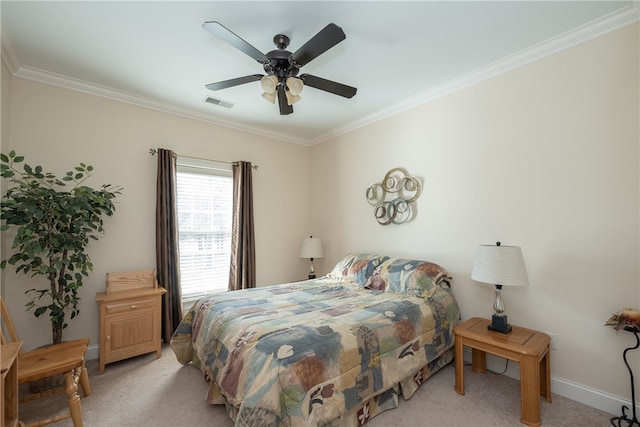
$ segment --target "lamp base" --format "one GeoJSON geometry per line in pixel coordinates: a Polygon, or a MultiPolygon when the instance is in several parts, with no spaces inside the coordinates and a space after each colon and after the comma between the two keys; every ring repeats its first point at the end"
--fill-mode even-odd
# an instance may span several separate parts
{"type": "Polygon", "coordinates": [[[492,323],[487,326],[488,330],[499,332],[505,334],[509,333],[512,329],[511,325],[508,324],[507,320],[507,316],[503,314],[493,314],[492,317],[492,323]]]}

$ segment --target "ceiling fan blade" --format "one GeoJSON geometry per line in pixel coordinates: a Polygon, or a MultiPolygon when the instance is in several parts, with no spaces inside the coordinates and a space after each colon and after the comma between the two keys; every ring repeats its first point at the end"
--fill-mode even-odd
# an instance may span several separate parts
{"type": "Polygon", "coordinates": [[[337,26],[336,24],[330,23],[308,41],[291,55],[291,60],[299,66],[303,66],[334,46],[346,38],[346,36],[341,27],[337,26]]]}
{"type": "Polygon", "coordinates": [[[298,77],[303,81],[305,86],[309,86],[317,89],[332,93],[347,98],[352,98],[356,94],[357,88],[346,85],[340,83],[315,76],[308,74],[303,74],[298,77]]]}
{"type": "Polygon", "coordinates": [[[261,52],[237,35],[216,21],[207,21],[202,26],[205,30],[218,37],[257,61],[264,64],[269,62],[269,59],[261,52]]]}
{"type": "Polygon", "coordinates": [[[287,115],[293,113],[293,107],[288,104],[286,96],[286,89],[283,84],[279,84],[277,89],[278,97],[278,102],[281,115],[287,115]]]}
{"type": "Polygon", "coordinates": [[[255,75],[250,75],[232,79],[208,84],[206,86],[207,89],[215,91],[247,83],[255,81],[259,81],[264,76],[260,74],[253,74],[255,75]]]}

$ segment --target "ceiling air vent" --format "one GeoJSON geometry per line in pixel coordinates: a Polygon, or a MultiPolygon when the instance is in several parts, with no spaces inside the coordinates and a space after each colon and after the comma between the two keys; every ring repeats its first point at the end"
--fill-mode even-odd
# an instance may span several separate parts
{"type": "Polygon", "coordinates": [[[226,108],[232,108],[235,104],[231,102],[216,98],[208,96],[203,100],[207,103],[215,105],[226,108]]]}

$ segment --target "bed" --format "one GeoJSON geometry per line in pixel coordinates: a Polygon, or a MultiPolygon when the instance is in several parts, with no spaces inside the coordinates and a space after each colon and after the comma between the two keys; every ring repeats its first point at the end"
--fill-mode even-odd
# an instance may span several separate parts
{"type": "Polygon", "coordinates": [[[460,319],[460,312],[450,288],[450,278],[446,270],[435,263],[360,253],[345,255],[328,275],[310,280],[218,294],[198,300],[186,314],[171,338],[171,347],[180,363],[192,363],[200,369],[209,385],[208,403],[225,405],[227,413],[237,426],[360,426],[381,412],[398,406],[399,395],[408,400],[426,379],[453,359],[453,329],[460,319]]]}

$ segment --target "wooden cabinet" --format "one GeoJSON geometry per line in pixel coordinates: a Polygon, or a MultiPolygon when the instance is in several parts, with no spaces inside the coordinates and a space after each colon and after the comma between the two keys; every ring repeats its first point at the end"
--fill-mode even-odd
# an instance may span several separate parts
{"type": "Polygon", "coordinates": [[[120,290],[112,292],[104,292],[96,294],[96,300],[100,307],[100,324],[99,371],[101,375],[104,371],[106,364],[139,355],[155,351],[158,358],[161,357],[161,299],[166,290],[161,287],[149,287],[120,290]]]}

